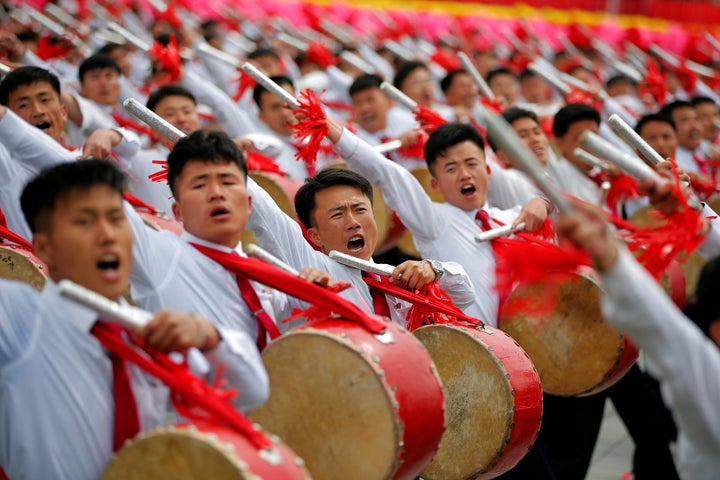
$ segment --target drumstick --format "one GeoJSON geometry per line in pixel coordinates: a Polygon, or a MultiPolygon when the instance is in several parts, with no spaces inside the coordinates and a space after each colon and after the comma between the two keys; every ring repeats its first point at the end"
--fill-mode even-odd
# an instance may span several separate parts
{"type": "Polygon", "coordinates": [[[508,236],[512,234],[525,228],[525,222],[520,222],[517,226],[507,225],[480,233],[475,236],[475,241],[479,243],[492,240],[499,238],[508,236]]]}
{"type": "Polygon", "coordinates": [[[382,154],[399,149],[402,145],[402,140],[396,139],[374,146],[373,149],[377,152],[382,154]]]}
{"type": "Polygon", "coordinates": [[[375,68],[361,57],[352,52],[344,50],[339,55],[343,60],[367,74],[373,74],[376,72],[375,68]]]}
{"type": "Polygon", "coordinates": [[[145,123],[157,132],[166,137],[174,144],[180,139],[186,136],[184,133],[133,98],[128,98],[123,103],[123,107],[130,113],[145,123]]]}
{"type": "Polygon", "coordinates": [[[682,62],[673,54],[656,44],[651,44],[648,49],[672,66],[676,68],[680,67],[682,63],[690,70],[700,75],[713,78],[715,75],[715,70],[699,63],[688,60],[682,62]]]}
{"type": "Polygon", "coordinates": [[[528,65],[528,69],[536,73],[545,79],[549,83],[555,87],[561,94],[566,95],[570,94],[572,90],[568,85],[554,74],[548,70],[541,66],[536,62],[532,62],[528,65]]]}
{"type": "Polygon", "coordinates": [[[286,272],[296,276],[300,275],[299,271],[286,263],[266,250],[255,244],[249,244],[245,246],[245,251],[250,255],[258,258],[286,272]]]}
{"type": "Polygon", "coordinates": [[[349,34],[342,28],[336,25],[330,21],[326,18],[320,19],[320,24],[321,28],[334,37],[343,44],[348,45],[353,44],[356,40],[353,35],[349,34]]]}
{"type": "Polygon", "coordinates": [[[389,277],[395,269],[393,266],[385,264],[378,264],[342,253],[335,250],[331,250],[328,255],[332,259],[344,265],[364,271],[387,277],[389,277]]]}
{"type": "Polygon", "coordinates": [[[136,330],[144,326],[153,318],[153,314],[139,308],[129,305],[122,305],[103,296],[93,291],[81,286],[70,280],[64,279],[58,283],[59,292],[62,296],[87,307],[97,312],[105,320],[113,321],[130,330],[136,330]]]}
{"type": "MultiPolygon", "coordinates": [[[[653,169],[637,157],[620,150],[609,142],[593,132],[587,130],[582,132],[579,138],[580,143],[587,149],[616,165],[638,181],[650,180],[658,185],[669,183],[666,179],[661,176],[653,169]]],[[[695,195],[692,193],[688,199],[688,204],[693,208],[698,210],[702,208],[701,203],[695,195]]]]}
{"type": "Polygon", "coordinates": [[[8,74],[13,70],[9,66],[1,62],[0,63],[0,75],[4,75],[3,76],[8,74]]]}
{"type": "Polygon", "coordinates": [[[205,42],[200,42],[197,46],[198,51],[202,52],[224,63],[237,69],[239,69],[241,65],[240,61],[232,55],[225,52],[216,48],[205,42]]]}
{"type": "Polygon", "coordinates": [[[300,108],[300,105],[296,98],[289,93],[250,63],[246,62],[242,64],[241,69],[247,73],[265,88],[287,103],[291,108],[296,110],[300,108]]]}
{"type": "Polygon", "coordinates": [[[405,61],[413,61],[414,57],[411,51],[405,47],[390,38],[383,43],[384,47],[396,56],[401,58],[405,61]]]}
{"type": "Polygon", "coordinates": [[[524,143],[504,118],[491,112],[487,109],[481,107],[480,114],[487,126],[487,134],[502,150],[534,180],[537,185],[549,198],[561,213],[570,213],[573,209],[569,202],[552,182],[537,160],[535,156],[524,143]]]}
{"type": "Polygon", "coordinates": [[[620,137],[631,147],[638,150],[642,157],[646,159],[653,166],[664,161],[664,159],[636,132],[619,116],[614,114],[609,117],[607,122],[615,133],[620,137]]]}
{"type": "Polygon", "coordinates": [[[651,180],[658,185],[666,182],[657,172],[640,160],[637,156],[633,156],[619,149],[592,131],[587,130],[582,132],[579,138],[580,143],[583,147],[599,156],[616,165],[637,180],[641,181],[646,180],[651,180]]]}
{"type": "Polygon", "coordinates": [[[119,35],[124,38],[127,42],[139,50],[144,52],[148,52],[150,48],[150,45],[120,25],[113,21],[107,22],[107,29],[119,35]]]}
{"type": "Polygon", "coordinates": [[[280,32],[276,38],[286,44],[299,50],[304,51],[308,50],[308,43],[294,37],[284,32],[280,32]]]}
{"type": "Polygon", "coordinates": [[[380,89],[392,98],[410,110],[415,111],[418,107],[418,103],[413,100],[408,96],[397,88],[388,82],[387,81],[383,81],[380,86],[380,89]]]}
{"type": "Polygon", "coordinates": [[[466,71],[470,74],[477,87],[479,88],[485,97],[492,100],[496,100],[495,94],[492,91],[487,83],[483,78],[467,54],[463,52],[459,52],[458,57],[466,71]]]}
{"type": "Polygon", "coordinates": [[[585,163],[593,167],[596,167],[606,172],[610,170],[610,168],[603,160],[596,156],[579,147],[574,149],[573,154],[579,159],[585,163]]]}
{"type": "Polygon", "coordinates": [[[720,51],[720,43],[713,35],[708,32],[705,32],[704,35],[705,38],[711,46],[712,45],[719,53],[720,51]]]}
{"type": "Polygon", "coordinates": [[[69,39],[73,46],[77,48],[80,48],[84,46],[83,42],[75,35],[68,31],[61,25],[28,5],[23,5],[21,8],[33,19],[49,30],[54,34],[58,36],[64,36],[69,39]]]}

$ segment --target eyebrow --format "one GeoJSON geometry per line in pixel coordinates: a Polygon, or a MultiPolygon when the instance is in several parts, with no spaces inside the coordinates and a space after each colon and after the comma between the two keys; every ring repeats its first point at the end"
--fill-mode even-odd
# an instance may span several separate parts
{"type": "MultiPolygon", "coordinates": [[[[333,213],[337,211],[342,211],[347,209],[347,205],[343,203],[343,204],[333,207],[329,208],[326,213],[333,213]]],[[[359,206],[367,206],[367,203],[363,201],[359,201],[359,202],[352,203],[352,204],[348,206],[351,208],[355,208],[359,206]]]]}

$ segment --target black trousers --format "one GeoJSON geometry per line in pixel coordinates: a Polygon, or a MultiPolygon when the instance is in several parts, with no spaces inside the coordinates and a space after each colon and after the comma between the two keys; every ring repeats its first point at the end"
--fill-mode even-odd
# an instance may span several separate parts
{"type": "Polygon", "coordinates": [[[610,398],[635,444],[633,470],[636,480],[657,479],[679,479],[669,447],[670,440],[661,414],[662,408],[658,398],[649,387],[643,373],[635,364],[622,379],[605,391],[586,397],[561,397],[545,394],[543,421],[538,441],[555,475],[558,480],[582,480],[586,477],[602,422],[606,398],[610,398]]]}

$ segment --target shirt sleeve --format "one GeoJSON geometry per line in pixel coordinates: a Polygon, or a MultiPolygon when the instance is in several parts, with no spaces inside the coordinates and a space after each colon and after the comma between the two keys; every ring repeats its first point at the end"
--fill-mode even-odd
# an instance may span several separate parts
{"type": "Polygon", "coordinates": [[[241,410],[247,411],[262,405],[269,396],[269,380],[259,352],[253,340],[245,332],[215,325],[222,339],[218,346],[205,354],[215,372],[222,366],[224,378],[228,380],[229,384],[238,390],[238,396],[233,399],[233,403],[241,410]]]}
{"type": "Polygon", "coordinates": [[[603,274],[605,293],[602,300],[603,313],[610,322],[627,333],[645,353],[652,371],[658,376],[668,403],[675,413],[681,429],[690,437],[707,438],[708,433],[720,442],[720,425],[717,421],[717,400],[720,396],[720,349],[680,312],[651,276],[639,265],[627,250],[621,249],[617,262],[610,271],[603,274]]]}
{"type": "Polygon", "coordinates": [[[347,163],[350,168],[368,179],[371,184],[381,189],[386,204],[395,211],[403,223],[415,236],[430,240],[439,237],[445,229],[447,218],[433,214],[434,204],[415,177],[407,170],[384,157],[350,131],[344,129],[340,139],[335,146],[335,150],[347,163]]]}
{"type": "Polygon", "coordinates": [[[186,70],[181,80],[182,85],[193,93],[196,97],[198,102],[209,106],[212,110],[218,123],[220,124],[230,137],[240,136],[256,130],[255,126],[248,115],[224,92],[220,88],[191,71],[186,70]]]}
{"type": "Polygon", "coordinates": [[[697,249],[698,253],[707,259],[720,255],[720,219],[717,214],[708,205],[704,205],[701,214],[701,216],[708,218],[710,228],[703,243],[697,249]]]}
{"type": "Polygon", "coordinates": [[[6,108],[5,114],[0,120],[0,141],[8,151],[14,162],[35,173],[45,168],[69,161],[74,161],[72,154],[48,135],[24,121],[11,110],[6,108]]]}
{"type": "Polygon", "coordinates": [[[36,313],[36,303],[32,299],[38,295],[33,288],[15,281],[0,280],[0,368],[6,368],[21,358],[32,342],[38,327],[38,319],[36,313]]]}
{"type": "Polygon", "coordinates": [[[471,281],[464,268],[459,264],[455,262],[442,262],[444,273],[438,282],[438,284],[450,297],[455,305],[462,310],[465,310],[476,303],[476,298],[475,289],[471,281]]]}

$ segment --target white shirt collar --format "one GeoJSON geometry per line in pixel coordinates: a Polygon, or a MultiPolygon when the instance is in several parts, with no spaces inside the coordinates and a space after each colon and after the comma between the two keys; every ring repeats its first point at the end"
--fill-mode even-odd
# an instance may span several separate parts
{"type": "Polygon", "coordinates": [[[182,239],[190,243],[194,243],[228,253],[236,253],[242,256],[246,256],[243,250],[242,246],[242,242],[240,242],[233,248],[229,247],[205,240],[194,235],[190,233],[183,229],[181,236],[182,239]]]}

